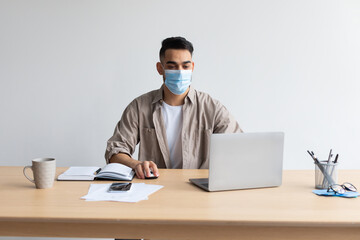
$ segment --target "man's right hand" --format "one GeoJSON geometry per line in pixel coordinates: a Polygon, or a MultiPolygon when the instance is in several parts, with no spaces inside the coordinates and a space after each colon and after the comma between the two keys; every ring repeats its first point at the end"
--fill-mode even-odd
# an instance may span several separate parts
{"type": "Polygon", "coordinates": [[[159,176],[159,172],[156,164],[152,161],[140,161],[133,159],[128,155],[123,153],[119,153],[112,156],[109,162],[112,163],[120,163],[125,165],[135,170],[136,174],[139,179],[145,179],[145,173],[148,178],[150,175],[150,171],[152,171],[155,176],[157,177],[159,176]]]}
{"type": "Polygon", "coordinates": [[[152,171],[155,176],[158,177],[159,175],[158,169],[156,164],[152,161],[142,161],[135,165],[134,169],[136,174],[139,179],[145,179],[145,177],[150,177],[150,171],[152,171]]]}

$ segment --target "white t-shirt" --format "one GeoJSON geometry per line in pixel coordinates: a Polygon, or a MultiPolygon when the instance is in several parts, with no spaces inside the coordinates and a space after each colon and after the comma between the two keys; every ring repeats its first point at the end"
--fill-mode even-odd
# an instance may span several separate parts
{"type": "Polygon", "coordinates": [[[173,106],[166,104],[163,100],[162,109],[162,113],[166,131],[168,147],[169,147],[170,156],[171,168],[178,169],[182,168],[182,139],[181,137],[183,121],[182,106],[173,106]]]}

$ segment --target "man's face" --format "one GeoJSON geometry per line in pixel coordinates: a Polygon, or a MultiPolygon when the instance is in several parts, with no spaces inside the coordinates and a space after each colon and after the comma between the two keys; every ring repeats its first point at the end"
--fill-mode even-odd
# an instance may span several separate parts
{"type": "Polygon", "coordinates": [[[157,63],[157,69],[160,75],[163,75],[163,79],[164,77],[164,69],[173,70],[193,70],[194,68],[194,62],[192,62],[192,57],[189,51],[185,49],[169,49],[165,51],[165,56],[160,60],[162,61],[157,63]]]}

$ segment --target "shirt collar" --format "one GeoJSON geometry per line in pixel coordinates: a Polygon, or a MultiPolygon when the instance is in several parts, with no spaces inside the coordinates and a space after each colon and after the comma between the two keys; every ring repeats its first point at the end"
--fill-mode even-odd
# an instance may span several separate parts
{"type": "Polygon", "coordinates": [[[158,89],[153,99],[152,104],[153,104],[155,103],[163,100],[163,97],[164,83],[159,90],[158,89]]]}
{"type": "MultiPolygon", "coordinates": [[[[153,104],[160,101],[163,101],[163,95],[164,87],[164,83],[159,90],[157,92],[154,97],[152,102],[153,104]]],[[[187,97],[193,104],[195,96],[195,91],[193,87],[191,86],[193,85],[190,85],[188,94],[187,95],[185,98],[186,101],[187,97]]]]}

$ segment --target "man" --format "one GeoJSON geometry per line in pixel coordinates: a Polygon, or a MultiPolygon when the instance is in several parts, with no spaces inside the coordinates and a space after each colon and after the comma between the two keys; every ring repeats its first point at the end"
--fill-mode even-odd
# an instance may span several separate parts
{"type": "Polygon", "coordinates": [[[116,126],[113,136],[108,140],[105,156],[108,163],[121,163],[134,169],[138,178],[143,179],[150,174],[150,169],[155,176],[159,176],[158,168],[208,168],[209,154],[209,141],[212,133],[232,133],[241,132],[239,125],[222,104],[205,93],[193,89],[191,85],[194,66],[192,59],[193,45],[183,37],[172,37],[164,40],[160,51],[160,61],[156,65],[158,73],[163,76],[164,83],[160,89],[149,92],[133,100],[124,111],[121,119],[116,126]],[[131,157],[138,143],[140,143],[138,161],[131,157]]]}

